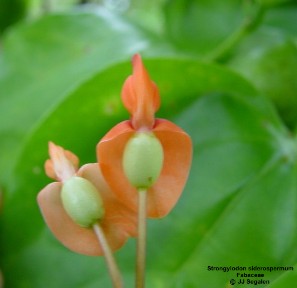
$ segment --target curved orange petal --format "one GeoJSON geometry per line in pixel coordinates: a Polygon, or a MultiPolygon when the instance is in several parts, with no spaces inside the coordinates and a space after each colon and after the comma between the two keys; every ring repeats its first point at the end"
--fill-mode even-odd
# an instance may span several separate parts
{"type": "Polygon", "coordinates": [[[75,252],[83,254],[92,256],[99,255],[103,255],[103,252],[99,245],[98,241],[95,234],[92,229],[83,228],[78,225],[74,222],[72,220],[65,211],[62,204],[60,194],[62,186],[62,183],[58,182],[53,182],[45,187],[38,195],[37,198],[38,203],[46,223],[52,232],[59,241],[65,246],[69,249],[75,252]]]}
{"type": "MultiPolygon", "coordinates": [[[[192,156],[192,143],[190,137],[180,128],[168,120],[157,119],[155,127],[153,131],[160,141],[164,150],[164,165],[159,178],[155,184],[148,190],[148,204],[147,216],[153,218],[159,218],[167,215],[174,206],[179,198],[186,182],[190,168],[192,156]]],[[[130,125],[128,120],[119,124],[109,131],[109,133],[97,144],[97,155],[100,160],[100,165],[103,175],[118,199],[134,211],[137,211],[138,193],[136,188],[131,185],[125,175],[122,166],[122,159],[126,143],[135,132],[130,125]]]]}
{"type": "Polygon", "coordinates": [[[132,60],[133,68],[133,74],[127,78],[123,86],[122,93],[122,100],[124,105],[131,115],[131,119],[133,128],[137,130],[142,128],[151,129],[153,126],[155,121],[154,116],[155,112],[159,109],[160,103],[160,99],[158,89],[154,82],[150,78],[142,62],[141,56],[139,54],[135,54],[132,60]]]}
{"type": "Polygon", "coordinates": [[[156,136],[160,141],[163,147],[164,153],[164,165],[159,178],[155,184],[149,189],[148,196],[148,216],[154,218],[158,218],[166,216],[176,204],[184,188],[189,174],[192,158],[192,142],[190,136],[179,127],[173,123],[169,121],[161,119],[156,119],[156,125],[153,131],[156,136]]]}
{"type": "Polygon", "coordinates": [[[137,217],[134,211],[131,210],[122,204],[115,196],[104,179],[99,167],[98,162],[93,164],[87,164],[81,167],[77,174],[82,177],[88,180],[94,184],[100,193],[104,204],[105,213],[101,223],[101,225],[105,233],[106,237],[112,248],[117,249],[126,241],[128,236],[136,237],[137,233],[137,217]]]}
{"type": "Polygon", "coordinates": [[[55,180],[59,181],[59,180],[55,172],[53,162],[51,159],[47,159],[45,162],[44,167],[46,175],[50,178],[55,180]]]}
{"type": "Polygon", "coordinates": [[[137,203],[138,193],[136,188],[132,187],[124,173],[122,163],[123,154],[127,141],[132,137],[135,132],[132,128],[129,121],[125,121],[118,124],[109,131],[102,139],[97,145],[97,158],[103,175],[106,181],[109,185],[119,201],[123,203],[134,211],[137,211],[136,207],[137,203]]]}

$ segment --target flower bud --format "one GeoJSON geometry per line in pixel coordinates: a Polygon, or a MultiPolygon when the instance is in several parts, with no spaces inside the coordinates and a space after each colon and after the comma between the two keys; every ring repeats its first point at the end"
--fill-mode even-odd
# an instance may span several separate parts
{"type": "Polygon", "coordinates": [[[102,200],[99,193],[94,185],[89,181],[83,178],[79,177],[72,177],[65,182],[64,182],[61,193],[62,202],[67,214],[71,217],[74,222],[83,227],[90,227],[103,217],[104,211],[102,200]]]}
{"type": "Polygon", "coordinates": [[[124,151],[123,160],[123,167],[125,174],[132,185],[138,189],[142,188],[146,189],[150,187],[155,183],[159,176],[161,172],[163,165],[163,148],[159,140],[153,133],[143,132],[137,132],[127,143],[124,151]]]}

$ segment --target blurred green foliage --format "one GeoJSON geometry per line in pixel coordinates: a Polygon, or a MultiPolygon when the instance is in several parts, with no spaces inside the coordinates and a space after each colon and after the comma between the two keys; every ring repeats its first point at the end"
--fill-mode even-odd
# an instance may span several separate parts
{"type": "MultiPolygon", "coordinates": [[[[50,288],[65,287],[78,288],[111,287],[103,259],[77,255],[64,248],[50,233],[43,220],[36,202],[36,194],[50,181],[44,174],[43,165],[47,157],[47,143],[51,140],[78,154],[82,164],[96,161],[95,145],[112,126],[129,117],[120,100],[121,85],[131,72],[130,58],[135,53],[140,52],[152,78],[160,89],[162,105],[156,116],[174,121],[191,135],[194,145],[193,165],[187,186],[177,206],[166,218],[149,222],[147,277],[147,287],[166,288],[192,287],[205,288],[228,287],[229,280],[236,277],[236,273],[207,271],[207,266],[294,266],[294,272],[273,271],[264,273],[270,284],[257,287],[282,288],[295,287],[297,263],[297,142],[296,137],[297,109],[297,2],[292,0],[244,1],[195,0],[117,1],[64,1],[0,1],[0,10],[1,32],[5,30],[0,40],[0,191],[3,195],[3,210],[0,216],[0,266],[4,275],[5,287],[24,288],[46,287],[50,288]]],[[[135,239],[131,239],[116,255],[127,287],[133,287],[135,239]]]]}
{"type": "Polygon", "coordinates": [[[7,28],[15,23],[21,19],[25,17],[27,11],[28,1],[26,0],[1,0],[0,3],[0,33],[1,33],[7,28]]]}

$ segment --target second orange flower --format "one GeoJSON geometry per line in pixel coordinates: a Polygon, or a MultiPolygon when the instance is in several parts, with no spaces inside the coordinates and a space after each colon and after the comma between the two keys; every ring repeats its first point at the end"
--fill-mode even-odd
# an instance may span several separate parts
{"type": "MultiPolygon", "coordinates": [[[[147,216],[153,218],[158,218],[163,217],[168,214],[177,202],[183,190],[188,177],[192,158],[192,144],[191,139],[188,134],[175,124],[167,120],[155,118],[155,113],[158,109],[160,105],[160,99],[157,86],[151,80],[142,62],[140,55],[136,54],[133,58],[133,74],[127,78],[123,86],[122,93],[122,100],[124,105],[131,115],[131,118],[118,124],[109,131],[97,145],[97,156],[99,160],[101,170],[104,177],[119,200],[127,206],[137,212],[137,198],[138,189],[129,181],[125,169],[124,156],[128,144],[132,138],[141,135],[147,135],[155,139],[161,144],[163,153],[162,158],[162,165],[160,173],[157,179],[148,188],[147,216]]],[[[147,163],[143,162],[143,168],[146,169],[147,163]]]]}

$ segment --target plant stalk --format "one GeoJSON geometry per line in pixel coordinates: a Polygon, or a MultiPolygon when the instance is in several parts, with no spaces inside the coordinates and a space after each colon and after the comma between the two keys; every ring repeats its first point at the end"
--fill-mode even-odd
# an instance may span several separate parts
{"type": "Polygon", "coordinates": [[[114,288],[122,288],[123,286],[122,282],[122,278],[111,249],[108,243],[104,233],[101,227],[98,223],[97,223],[93,225],[93,229],[98,239],[100,245],[101,245],[104,255],[105,259],[114,288]]]}
{"type": "Polygon", "coordinates": [[[146,221],[147,209],[146,205],[147,199],[147,190],[143,189],[139,189],[138,194],[138,236],[137,240],[136,271],[136,288],[144,288],[145,286],[145,269],[146,249],[146,221]]]}

